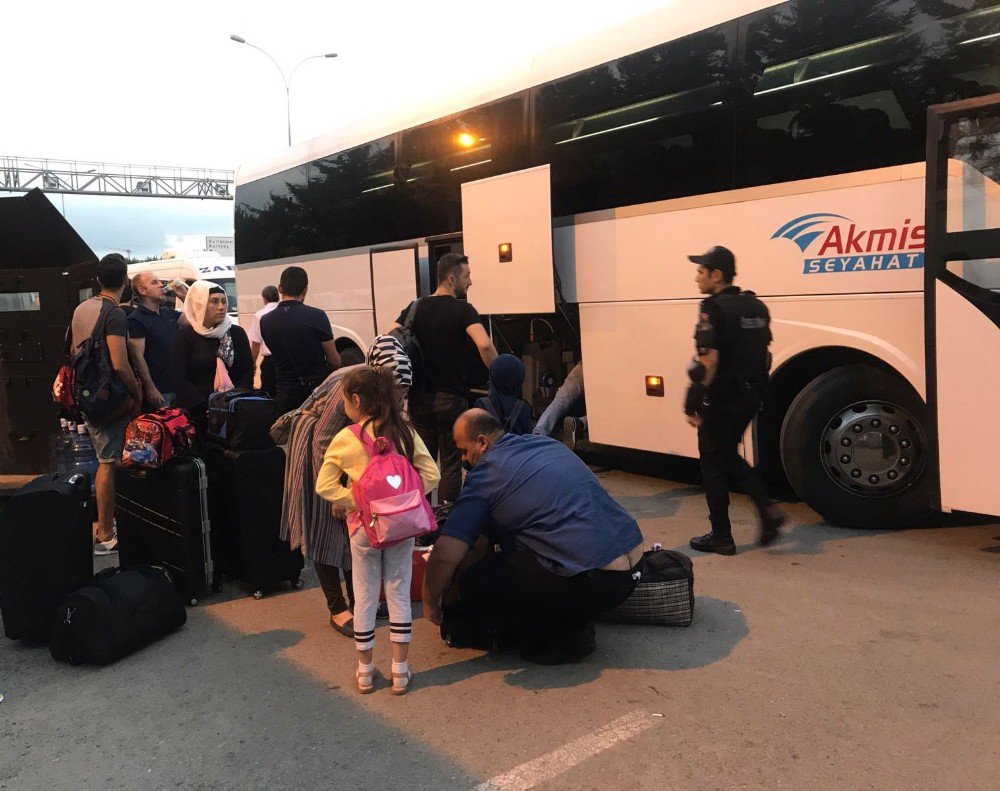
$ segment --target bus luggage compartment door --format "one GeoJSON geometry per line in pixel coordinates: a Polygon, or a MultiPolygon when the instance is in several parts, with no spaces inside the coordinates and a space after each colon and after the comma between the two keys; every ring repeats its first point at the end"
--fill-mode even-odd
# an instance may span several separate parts
{"type": "Polygon", "coordinates": [[[462,228],[465,254],[469,257],[474,287],[470,298],[481,314],[520,314],[551,313],[555,311],[552,242],[552,222],[549,165],[537,167],[462,184],[462,228]]]}
{"type": "Polygon", "coordinates": [[[1000,386],[1000,154],[1000,95],[930,107],[928,122],[925,287],[925,321],[928,401],[936,440],[940,485],[939,508],[1000,515],[1000,489],[996,481],[996,470],[1000,469],[1000,420],[996,419],[1000,386]]]}

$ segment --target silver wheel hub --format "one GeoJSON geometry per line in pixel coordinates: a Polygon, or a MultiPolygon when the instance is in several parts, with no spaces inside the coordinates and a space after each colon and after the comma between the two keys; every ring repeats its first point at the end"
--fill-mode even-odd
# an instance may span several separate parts
{"type": "Polygon", "coordinates": [[[918,477],[924,466],[926,444],[922,427],[904,408],[888,402],[868,401],[854,404],[839,412],[827,425],[821,438],[821,456],[825,470],[838,486],[856,495],[871,497],[883,497],[893,495],[906,488],[918,477]]]}

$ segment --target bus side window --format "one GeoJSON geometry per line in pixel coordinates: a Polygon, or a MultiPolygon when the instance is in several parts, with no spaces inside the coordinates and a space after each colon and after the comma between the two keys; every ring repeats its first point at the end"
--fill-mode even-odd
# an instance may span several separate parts
{"type": "Polygon", "coordinates": [[[312,162],[309,182],[301,202],[303,208],[297,218],[307,224],[297,231],[303,236],[302,245],[307,254],[399,240],[393,201],[395,146],[394,136],[388,136],[312,162]]]}
{"type": "Polygon", "coordinates": [[[299,230],[300,201],[307,184],[310,166],[303,165],[239,186],[234,213],[235,233],[239,240],[236,264],[304,254],[299,230]]]}
{"type": "Polygon", "coordinates": [[[396,184],[401,225],[397,239],[461,231],[461,183],[521,169],[526,165],[526,145],[524,137],[525,100],[522,94],[483,107],[475,108],[444,120],[403,132],[396,184]]]}
{"type": "Polygon", "coordinates": [[[1000,4],[963,14],[957,4],[936,4],[940,18],[932,19],[922,3],[918,14],[912,1],[880,0],[863,4],[819,1],[807,3],[786,3],[741,21],[746,43],[742,58],[745,117],[737,121],[737,186],[742,187],[855,171],[924,160],[926,105],[995,92],[1000,80],[1000,40],[988,37],[1000,21],[1000,4]]]}
{"type": "Polygon", "coordinates": [[[733,109],[727,33],[736,26],[721,26],[608,63],[542,86],[535,95],[535,161],[552,163],[553,209],[557,216],[731,188],[732,180],[732,115],[733,109]]]}

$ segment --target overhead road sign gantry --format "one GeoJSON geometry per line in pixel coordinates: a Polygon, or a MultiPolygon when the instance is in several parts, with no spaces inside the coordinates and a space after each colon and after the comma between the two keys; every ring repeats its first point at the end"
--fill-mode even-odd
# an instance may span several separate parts
{"type": "Polygon", "coordinates": [[[233,200],[233,170],[138,165],[12,156],[0,156],[0,191],[23,192],[36,188],[48,193],[183,198],[217,200],[233,200]]]}

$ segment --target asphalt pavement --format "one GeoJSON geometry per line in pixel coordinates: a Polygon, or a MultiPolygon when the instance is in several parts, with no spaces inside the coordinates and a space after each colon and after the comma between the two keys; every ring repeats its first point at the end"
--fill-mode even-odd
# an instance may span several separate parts
{"type": "MultiPolygon", "coordinates": [[[[354,644],[330,629],[314,573],[307,568],[305,589],[279,591],[258,602],[234,585],[191,610],[182,630],[108,668],[73,667],[53,661],[46,650],[0,641],[0,789],[59,791],[63,789],[472,789],[502,791],[517,789],[994,789],[1000,772],[1000,524],[972,520],[924,530],[862,531],[826,527],[805,505],[789,505],[792,520],[782,540],[764,550],[755,546],[753,518],[746,498],[734,497],[736,557],[705,556],[687,549],[687,538],[704,531],[706,508],[699,487],[607,470],[598,472],[603,483],[639,521],[646,539],[694,555],[697,607],[691,628],[598,625],[598,651],[581,663],[559,667],[533,666],[513,656],[447,648],[424,619],[415,620],[411,665],[416,674],[411,693],[396,699],[384,688],[366,697],[353,691],[354,644]]],[[[377,634],[376,662],[388,673],[387,625],[377,634]]]]}

